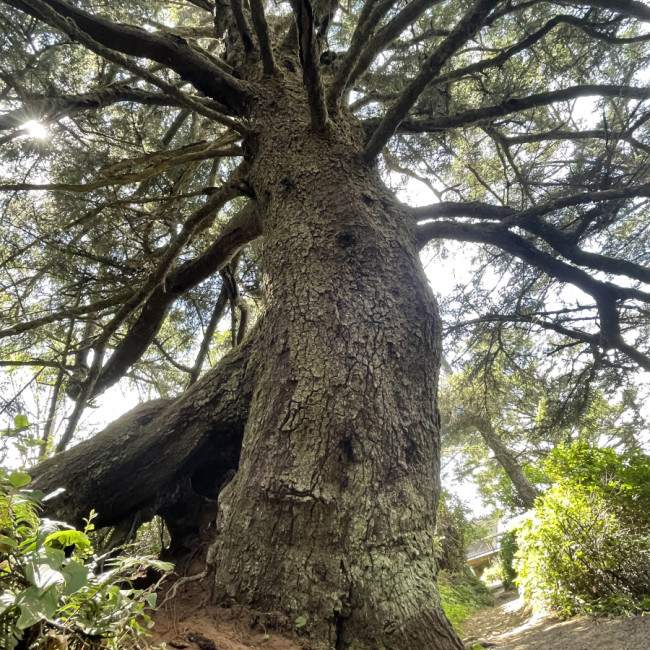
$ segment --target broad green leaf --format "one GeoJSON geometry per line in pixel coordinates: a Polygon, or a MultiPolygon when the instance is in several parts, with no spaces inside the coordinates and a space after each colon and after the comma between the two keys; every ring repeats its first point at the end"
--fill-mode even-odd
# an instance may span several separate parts
{"type": "Polygon", "coordinates": [[[37,587],[31,586],[21,593],[15,602],[20,606],[21,614],[16,624],[17,629],[25,629],[35,624],[44,619],[52,618],[56,613],[58,606],[58,599],[56,591],[54,587],[43,593],[37,587]]]}
{"type": "Polygon", "coordinates": [[[18,488],[25,486],[31,482],[31,477],[27,474],[22,472],[14,471],[9,477],[9,482],[13,487],[18,488]]]}
{"type": "Polygon", "coordinates": [[[14,593],[7,590],[0,593],[0,617],[2,613],[10,607],[14,605],[16,598],[14,593]]]}
{"type": "Polygon", "coordinates": [[[306,616],[298,616],[295,620],[295,624],[296,628],[300,628],[305,626],[307,622],[307,620],[306,616]]]}
{"type": "Polygon", "coordinates": [[[145,596],[145,599],[148,604],[151,608],[155,608],[157,600],[157,594],[155,593],[150,593],[145,596]]]}
{"type": "Polygon", "coordinates": [[[49,547],[52,543],[57,542],[63,547],[71,546],[73,545],[80,549],[85,549],[90,547],[90,542],[87,536],[82,532],[75,530],[61,530],[51,534],[45,539],[44,544],[49,547]]]}
{"type": "Polygon", "coordinates": [[[71,562],[60,569],[65,581],[64,586],[61,593],[66,596],[70,595],[78,591],[87,585],[89,580],[90,570],[86,567],[76,562],[71,562]]]}
{"type": "Polygon", "coordinates": [[[39,563],[36,561],[30,561],[25,564],[25,573],[28,581],[33,585],[41,590],[46,590],[53,586],[64,582],[64,577],[61,572],[54,569],[46,562],[39,563]]]}

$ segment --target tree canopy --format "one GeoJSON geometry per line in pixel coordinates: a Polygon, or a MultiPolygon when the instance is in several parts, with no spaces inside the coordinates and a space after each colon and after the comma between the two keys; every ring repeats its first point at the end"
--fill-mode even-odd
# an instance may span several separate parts
{"type": "MultiPolygon", "coordinates": [[[[416,254],[419,249],[438,260],[460,259],[471,268],[469,279],[440,298],[449,351],[468,345],[486,360],[476,378],[503,373],[511,384],[528,418],[546,383],[581,414],[594,407],[593,392],[605,382],[629,398],[641,371],[650,371],[648,200],[650,196],[649,7],[637,0],[368,0],[364,2],[228,0],[139,1],[115,6],[88,0],[1,0],[2,66],[0,73],[0,362],[5,369],[1,408],[17,415],[34,385],[40,454],[62,451],[36,469],[36,483],[45,488],[71,481],[76,489],[60,499],[76,518],[97,489],[104,500],[98,522],[113,524],[137,513],[164,512],[181,539],[187,527],[173,508],[207,480],[204,496],[219,496],[217,595],[298,614],[315,611],[304,631],[322,647],[392,647],[459,648],[428,588],[436,573],[430,541],[438,492],[439,415],[436,404],[441,323],[416,254]],[[67,451],[85,408],[123,378],[154,400],[91,440],[67,451]],[[398,201],[392,189],[425,187],[429,201],[398,201]],[[557,353],[563,367],[529,365],[530,356],[557,353]],[[138,489],[124,493],[124,472],[138,475],[138,489]],[[275,536],[288,540],[280,554],[275,536]]],[[[505,412],[507,399],[488,406],[479,398],[478,417],[505,412]]],[[[446,278],[430,277],[434,293],[447,284],[446,278]]]]}
{"type": "MultiPolygon", "coordinates": [[[[254,248],[234,267],[235,295],[219,274],[243,244],[259,235],[244,189],[223,183],[243,155],[241,139],[248,128],[246,105],[255,94],[255,80],[242,78],[226,61],[240,45],[243,57],[263,59],[266,73],[275,69],[279,42],[290,40],[291,10],[289,4],[223,8],[206,3],[131,3],[129,7],[95,8],[93,3],[3,2],[2,141],[2,340],[4,366],[34,368],[33,381],[56,387],[88,359],[88,348],[96,347],[93,379],[80,404],[128,374],[135,382],[152,382],[159,393],[196,379],[210,350],[217,320],[246,303],[237,296],[261,298],[254,248]],[[47,131],[39,139],[28,126],[35,121],[47,131]],[[237,25],[226,31],[231,9],[237,25]]],[[[556,3],[368,2],[313,9],[314,48],[322,54],[303,70],[315,122],[348,106],[362,122],[367,136],[363,160],[378,160],[384,172],[424,182],[437,202],[412,209],[421,246],[433,241],[439,253],[450,239],[485,244],[474,256],[475,275],[470,284],[444,297],[455,315],[453,326],[465,332],[478,324],[556,333],[555,342],[606,357],[609,363],[650,369],[647,345],[647,228],[648,170],[647,7],[639,2],[556,3]]]]}

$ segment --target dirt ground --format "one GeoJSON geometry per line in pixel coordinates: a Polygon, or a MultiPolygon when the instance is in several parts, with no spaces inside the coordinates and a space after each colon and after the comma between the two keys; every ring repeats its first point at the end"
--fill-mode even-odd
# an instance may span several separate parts
{"type": "Polygon", "coordinates": [[[265,650],[301,650],[305,647],[300,644],[294,632],[294,623],[279,614],[255,612],[245,608],[226,608],[209,605],[209,594],[206,583],[193,582],[178,590],[177,595],[164,603],[164,597],[160,599],[161,604],[154,616],[155,625],[149,647],[157,647],[164,642],[167,648],[194,650],[248,650],[257,648],[265,650]]]}
{"type": "Polygon", "coordinates": [[[533,615],[516,593],[497,594],[497,604],[493,607],[476,612],[463,625],[465,647],[480,643],[486,648],[502,650],[589,650],[650,650],[650,616],[619,617],[614,619],[581,617],[564,621],[550,616],[533,615]]]}
{"type": "MultiPolygon", "coordinates": [[[[554,617],[534,615],[515,592],[496,593],[497,605],[481,610],[472,615],[463,626],[465,647],[478,643],[491,650],[606,650],[650,650],[650,616],[607,619],[581,617],[564,621],[554,617]]],[[[165,641],[167,648],[194,650],[305,650],[296,634],[294,622],[273,612],[261,613],[242,608],[229,608],[215,607],[208,604],[209,596],[206,585],[197,581],[187,584],[172,598],[162,604],[154,618],[156,623],[149,646],[154,647],[165,641]]]]}

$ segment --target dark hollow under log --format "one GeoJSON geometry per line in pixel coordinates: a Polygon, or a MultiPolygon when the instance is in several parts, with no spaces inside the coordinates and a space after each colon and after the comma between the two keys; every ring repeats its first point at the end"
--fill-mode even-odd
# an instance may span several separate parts
{"type": "Polygon", "coordinates": [[[99,527],[116,525],[140,510],[143,521],[164,509],[173,508],[189,479],[196,494],[203,494],[211,489],[202,477],[209,475],[214,485],[218,485],[221,477],[238,465],[243,433],[255,380],[255,342],[257,338],[254,331],[243,344],[224,357],[220,364],[190,389],[174,400],[155,400],[138,406],[118,419],[97,435],[41,463],[33,469],[34,487],[48,494],[63,487],[63,492],[46,501],[46,514],[79,526],[92,508],[97,512],[95,524],[99,527]]]}

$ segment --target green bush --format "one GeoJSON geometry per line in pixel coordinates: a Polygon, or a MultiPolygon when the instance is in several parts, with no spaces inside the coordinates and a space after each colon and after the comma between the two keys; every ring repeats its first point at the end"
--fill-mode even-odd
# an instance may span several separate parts
{"type": "Polygon", "coordinates": [[[497,584],[503,582],[503,576],[501,564],[496,557],[490,563],[482,572],[480,579],[484,584],[489,585],[497,584]]]}
{"type": "Polygon", "coordinates": [[[451,573],[443,570],[439,572],[438,583],[442,605],[446,615],[458,633],[462,633],[462,622],[473,612],[480,608],[494,605],[494,598],[492,594],[482,581],[477,579],[467,567],[462,573],[451,573]]]}
{"type": "Polygon", "coordinates": [[[518,549],[517,536],[515,530],[510,530],[502,535],[499,553],[499,561],[501,572],[501,578],[504,588],[511,589],[515,586],[515,581],[517,576],[517,572],[514,565],[516,553],[518,549]]]}
{"type": "Polygon", "coordinates": [[[39,518],[38,512],[42,497],[40,493],[27,489],[31,477],[21,472],[0,475],[0,647],[9,650],[19,645],[35,650],[48,647],[63,647],[73,650],[97,648],[128,648],[147,647],[140,643],[152,623],[145,610],[155,606],[156,594],[152,590],[138,590],[130,587],[129,578],[145,565],[152,565],[163,571],[171,570],[171,565],[146,558],[118,558],[112,561],[107,571],[95,575],[96,564],[92,555],[90,535],[93,528],[90,517],[83,532],[61,523],[39,518]]]}
{"type": "Polygon", "coordinates": [[[567,615],[583,612],[621,613],[628,611],[650,611],[650,458],[640,452],[618,455],[613,449],[598,449],[583,443],[561,446],[550,457],[545,468],[555,485],[538,501],[537,507],[517,527],[517,581],[526,599],[540,605],[558,610],[567,615]]]}
{"type": "Polygon", "coordinates": [[[469,519],[469,512],[466,506],[455,496],[443,490],[441,494],[437,513],[436,534],[434,541],[438,566],[449,573],[463,573],[466,563],[466,551],[469,539],[474,535],[474,525],[469,519]]]}

